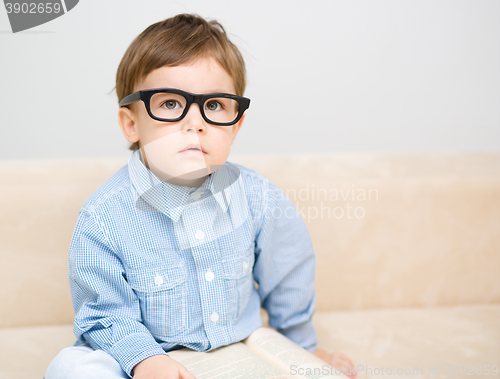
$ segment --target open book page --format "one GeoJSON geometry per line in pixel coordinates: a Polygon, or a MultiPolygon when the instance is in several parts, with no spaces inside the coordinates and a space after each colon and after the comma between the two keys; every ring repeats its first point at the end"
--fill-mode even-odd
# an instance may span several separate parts
{"type": "Polygon", "coordinates": [[[243,341],[246,345],[261,355],[267,360],[283,370],[296,379],[341,378],[346,378],[346,376],[342,375],[339,370],[335,371],[335,369],[327,364],[322,360],[312,354],[278,332],[269,328],[261,327],[254,331],[248,338],[243,341]]]}
{"type": "Polygon", "coordinates": [[[241,343],[236,343],[224,347],[218,348],[208,352],[199,352],[188,349],[183,349],[167,352],[171,357],[183,365],[198,379],[244,379],[248,378],[257,379],[294,379],[295,377],[284,372],[241,343]]]}

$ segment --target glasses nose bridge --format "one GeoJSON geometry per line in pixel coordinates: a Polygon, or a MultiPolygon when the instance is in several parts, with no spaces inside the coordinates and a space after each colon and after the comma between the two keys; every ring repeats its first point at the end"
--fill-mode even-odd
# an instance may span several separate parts
{"type": "Polygon", "coordinates": [[[205,97],[204,95],[200,95],[188,94],[190,95],[185,96],[187,100],[187,104],[184,116],[186,116],[189,112],[193,104],[196,103],[199,107],[200,116],[205,120],[205,116],[203,108],[205,97]]]}
{"type": "Polygon", "coordinates": [[[205,95],[193,95],[195,94],[191,95],[191,99],[187,99],[191,101],[189,101],[189,105],[187,110],[188,112],[190,108],[193,103],[194,103],[198,104],[200,112],[203,115],[204,96],[205,95]]]}

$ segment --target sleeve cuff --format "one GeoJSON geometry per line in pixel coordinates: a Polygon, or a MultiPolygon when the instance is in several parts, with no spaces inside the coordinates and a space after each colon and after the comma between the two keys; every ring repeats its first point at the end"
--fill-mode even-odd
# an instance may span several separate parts
{"type": "Polygon", "coordinates": [[[168,355],[154,339],[149,335],[145,333],[138,333],[127,336],[113,345],[109,352],[113,357],[119,363],[123,370],[129,377],[133,377],[132,371],[135,366],[143,360],[155,355],[168,355]]]}
{"type": "Polygon", "coordinates": [[[318,343],[314,326],[312,320],[284,329],[276,329],[285,336],[305,349],[310,352],[317,350],[318,343]]]}

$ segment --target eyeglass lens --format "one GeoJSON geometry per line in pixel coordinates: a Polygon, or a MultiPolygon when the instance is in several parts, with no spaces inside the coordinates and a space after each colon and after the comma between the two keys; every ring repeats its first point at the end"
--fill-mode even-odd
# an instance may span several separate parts
{"type": "MultiPolygon", "coordinates": [[[[180,94],[160,92],[154,94],[150,100],[150,109],[152,114],[156,117],[167,120],[171,120],[176,119],[181,116],[185,109],[187,101],[185,97],[180,94]]],[[[229,123],[236,119],[238,114],[238,103],[236,100],[228,98],[219,98],[215,97],[207,100],[204,104],[202,110],[210,121],[222,123],[229,123]]]]}

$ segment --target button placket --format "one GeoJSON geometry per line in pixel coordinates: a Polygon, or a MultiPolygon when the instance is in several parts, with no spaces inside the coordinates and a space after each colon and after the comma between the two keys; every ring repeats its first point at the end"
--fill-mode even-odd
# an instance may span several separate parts
{"type": "Polygon", "coordinates": [[[214,275],[213,271],[209,270],[205,273],[205,280],[209,282],[213,281],[215,277],[215,273],[214,275]]]}
{"type": "Polygon", "coordinates": [[[200,241],[204,240],[205,236],[205,233],[201,230],[197,230],[195,233],[195,238],[200,241]]]}
{"type": "Polygon", "coordinates": [[[210,320],[214,323],[216,323],[219,319],[219,314],[217,312],[213,312],[210,316],[210,320]]]}

